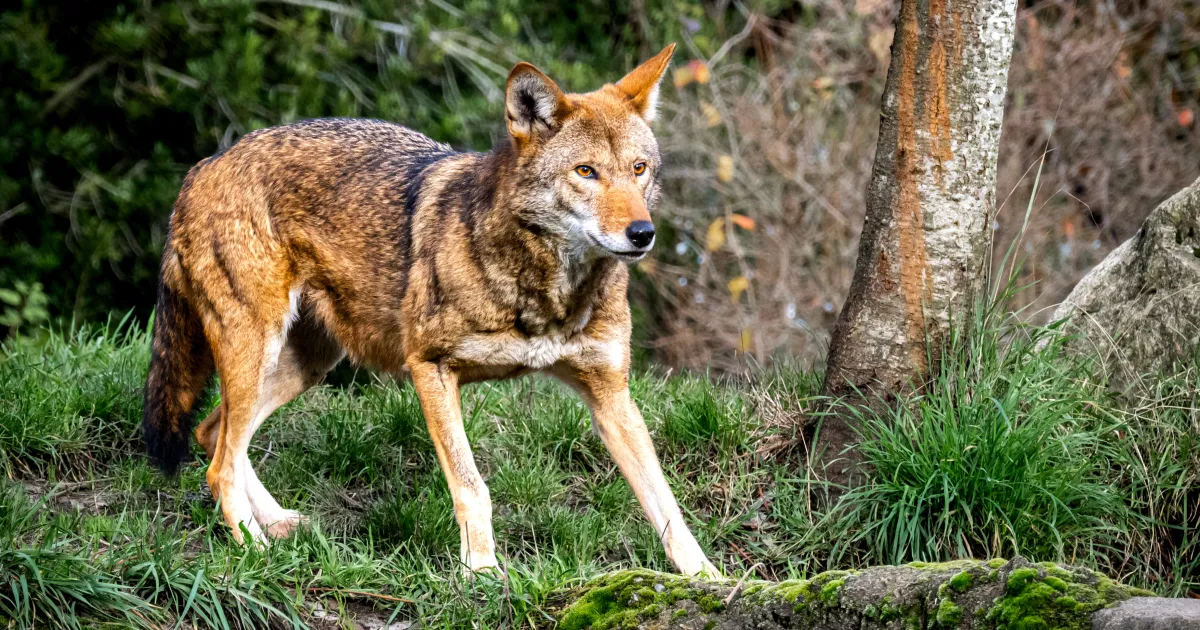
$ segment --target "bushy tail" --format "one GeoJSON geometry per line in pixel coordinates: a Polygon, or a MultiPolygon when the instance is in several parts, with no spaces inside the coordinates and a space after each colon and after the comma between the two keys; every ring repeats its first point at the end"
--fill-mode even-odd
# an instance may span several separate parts
{"type": "Polygon", "coordinates": [[[152,353],[145,391],[142,430],[148,453],[154,464],[169,474],[174,474],[190,452],[190,442],[197,407],[214,370],[212,352],[204,335],[200,319],[182,295],[168,286],[160,281],[153,327],[152,353]]]}

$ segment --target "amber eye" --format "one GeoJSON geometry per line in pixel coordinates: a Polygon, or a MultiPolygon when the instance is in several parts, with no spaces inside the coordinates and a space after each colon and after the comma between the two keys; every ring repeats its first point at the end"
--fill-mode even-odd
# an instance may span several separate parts
{"type": "Polygon", "coordinates": [[[591,167],[587,165],[581,165],[574,168],[575,172],[581,177],[590,179],[591,178],[595,178],[595,170],[591,167]]]}
{"type": "Polygon", "coordinates": [[[633,170],[635,175],[640,176],[644,174],[647,168],[645,162],[639,162],[634,165],[633,170]]]}

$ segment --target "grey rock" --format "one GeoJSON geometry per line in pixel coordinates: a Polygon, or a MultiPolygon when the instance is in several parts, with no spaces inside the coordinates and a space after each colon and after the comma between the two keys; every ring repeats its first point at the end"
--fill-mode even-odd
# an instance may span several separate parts
{"type": "Polygon", "coordinates": [[[1093,617],[1093,630],[1200,630],[1200,600],[1190,599],[1175,599],[1144,597],[1136,597],[1120,603],[1115,607],[1099,611],[1093,617]]]}
{"type": "Polygon", "coordinates": [[[1145,374],[1170,369],[1175,362],[1189,357],[1200,341],[1200,183],[1199,179],[1162,203],[1150,214],[1137,234],[1116,249],[1081,280],[1052,317],[1056,320],[1071,317],[1068,330],[1083,333],[1068,346],[1073,350],[1100,358],[1111,368],[1110,373],[1120,381],[1130,382],[1145,374]]]}

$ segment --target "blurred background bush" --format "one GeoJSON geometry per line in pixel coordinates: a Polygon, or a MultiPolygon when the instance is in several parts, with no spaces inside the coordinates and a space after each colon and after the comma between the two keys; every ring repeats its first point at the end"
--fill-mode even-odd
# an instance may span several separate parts
{"type": "MultiPolygon", "coordinates": [[[[633,289],[641,344],[667,364],[732,368],[778,356],[820,357],[851,279],[877,133],[879,100],[887,68],[895,2],[880,0],[730,2],[690,0],[471,1],[419,0],[207,0],[96,2],[25,0],[0,15],[0,337],[48,319],[87,321],[131,310],[143,317],[150,312],[169,211],[187,168],[257,128],[315,116],[368,116],[399,122],[464,149],[484,150],[503,138],[501,94],[508,69],[519,60],[533,61],[570,90],[588,90],[617,77],[671,41],[680,42],[657,131],[667,157],[665,202],[656,219],[663,234],[654,258],[638,265],[633,289]]],[[[997,243],[1008,245],[1032,203],[1033,228],[1023,244],[1030,315],[1062,299],[1080,276],[1134,231],[1155,204],[1200,174],[1200,4],[1166,0],[1022,1],[999,169],[997,243]],[[1032,187],[1044,154],[1039,188],[1032,187]]]]}

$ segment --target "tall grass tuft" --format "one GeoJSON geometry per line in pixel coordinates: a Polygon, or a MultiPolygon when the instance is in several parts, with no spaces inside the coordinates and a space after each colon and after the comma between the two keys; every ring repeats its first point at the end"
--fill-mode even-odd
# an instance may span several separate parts
{"type": "Polygon", "coordinates": [[[80,477],[98,463],[108,462],[140,448],[138,429],[141,412],[141,394],[149,359],[148,329],[126,319],[103,326],[89,326],[67,331],[53,329],[37,337],[20,337],[0,343],[0,470],[10,478],[19,472],[27,476],[42,476],[57,472],[80,477]]]}
{"type": "Polygon", "coordinates": [[[40,535],[47,524],[41,513],[45,506],[31,501],[16,486],[0,481],[0,619],[19,628],[57,627],[75,630],[81,628],[80,616],[86,615],[90,619],[123,624],[127,627],[149,627],[150,620],[147,615],[156,612],[128,586],[113,581],[111,576],[96,572],[83,557],[76,553],[70,540],[63,540],[52,534],[40,535]],[[23,544],[27,536],[36,539],[36,544],[23,544]]]}
{"type": "Polygon", "coordinates": [[[1089,374],[1089,364],[1063,352],[1063,337],[1055,328],[1025,325],[997,306],[1002,300],[979,306],[969,326],[960,326],[949,336],[934,375],[922,393],[896,404],[845,408],[857,417],[862,439],[859,449],[871,469],[868,482],[845,493],[829,516],[829,524],[842,534],[829,562],[844,562],[847,551],[855,550],[873,563],[944,560],[965,557],[1007,557],[1019,554],[1040,559],[1075,560],[1112,545],[1116,537],[1130,526],[1130,512],[1105,476],[1117,452],[1105,438],[1119,423],[1105,407],[1105,392],[1089,374]]]}

